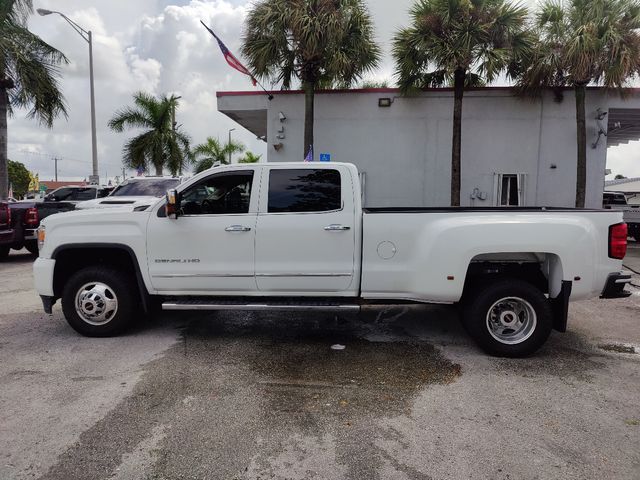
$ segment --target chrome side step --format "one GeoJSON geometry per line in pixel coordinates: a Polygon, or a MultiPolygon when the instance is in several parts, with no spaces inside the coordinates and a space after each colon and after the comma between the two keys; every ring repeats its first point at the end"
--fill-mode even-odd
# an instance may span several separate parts
{"type": "Polygon", "coordinates": [[[170,300],[162,303],[162,310],[200,311],[231,310],[256,311],[310,311],[343,312],[347,311],[356,312],[360,311],[361,307],[359,304],[351,303],[323,302],[319,301],[313,302],[307,302],[303,301],[298,303],[292,301],[286,302],[279,302],[275,301],[271,302],[246,302],[210,300],[170,300]]]}

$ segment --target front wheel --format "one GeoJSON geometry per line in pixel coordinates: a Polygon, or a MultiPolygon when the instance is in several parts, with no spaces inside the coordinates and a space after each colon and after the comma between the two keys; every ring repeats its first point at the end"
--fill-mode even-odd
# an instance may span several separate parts
{"type": "Polygon", "coordinates": [[[470,335],[482,349],[491,355],[509,357],[522,357],[530,355],[536,351],[544,344],[551,332],[553,324],[553,317],[549,302],[542,292],[532,285],[521,280],[509,279],[492,284],[477,293],[464,310],[463,322],[470,335]]]}
{"type": "Polygon", "coordinates": [[[136,305],[135,286],[124,272],[107,267],[97,266],[91,266],[78,271],[70,277],[64,288],[62,298],[62,307],[65,318],[73,329],[85,336],[96,337],[103,337],[114,336],[120,333],[131,324],[135,317],[136,311],[136,305]]]}
{"type": "Polygon", "coordinates": [[[36,240],[30,240],[26,242],[25,243],[25,247],[32,255],[37,256],[38,256],[39,252],[38,245],[36,240]]]}

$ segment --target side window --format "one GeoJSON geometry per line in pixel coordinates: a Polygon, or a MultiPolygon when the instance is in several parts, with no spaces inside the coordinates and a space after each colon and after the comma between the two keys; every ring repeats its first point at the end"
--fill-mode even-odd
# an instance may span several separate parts
{"type": "Polygon", "coordinates": [[[341,183],[340,174],[337,170],[329,169],[271,169],[269,179],[268,212],[272,213],[289,212],[321,212],[341,209],[341,183]]]}
{"type": "Polygon", "coordinates": [[[80,188],[72,189],[70,194],[67,199],[73,201],[81,201],[95,199],[97,190],[96,188],[86,187],[88,188],[80,188]]]}
{"type": "Polygon", "coordinates": [[[60,188],[51,193],[51,200],[54,201],[63,201],[68,199],[72,193],[72,189],[68,188],[60,188]]]}
{"type": "Polygon", "coordinates": [[[249,210],[253,171],[244,171],[215,174],[195,184],[181,193],[181,211],[183,215],[239,214],[248,213],[249,210]]]}

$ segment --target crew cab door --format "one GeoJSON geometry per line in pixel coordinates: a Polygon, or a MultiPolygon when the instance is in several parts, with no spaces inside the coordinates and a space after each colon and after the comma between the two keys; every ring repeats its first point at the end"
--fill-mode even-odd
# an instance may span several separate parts
{"type": "Polygon", "coordinates": [[[180,191],[180,211],[177,219],[166,218],[163,205],[150,219],[148,224],[147,245],[149,271],[153,288],[165,292],[220,293],[239,295],[256,290],[254,271],[254,244],[257,209],[257,197],[254,193],[257,176],[254,169],[243,169],[235,171],[228,170],[215,173],[180,191]]]}
{"type": "Polygon", "coordinates": [[[314,169],[275,165],[264,169],[262,180],[260,210],[257,221],[256,246],[256,281],[260,291],[311,295],[323,292],[330,294],[346,294],[358,286],[354,279],[354,258],[356,250],[356,224],[352,182],[350,171],[343,166],[320,166],[314,169]]]}

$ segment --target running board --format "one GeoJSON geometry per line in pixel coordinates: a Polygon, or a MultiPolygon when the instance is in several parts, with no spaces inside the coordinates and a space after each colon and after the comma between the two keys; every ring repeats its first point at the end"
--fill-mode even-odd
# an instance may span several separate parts
{"type": "Polygon", "coordinates": [[[162,303],[162,310],[203,311],[228,310],[259,311],[310,311],[343,312],[347,311],[358,312],[361,308],[360,304],[346,302],[342,303],[331,301],[324,302],[320,300],[312,301],[262,301],[207,300],[205,299],[185,299],[175,300],[173,299],[162,303]]]}

